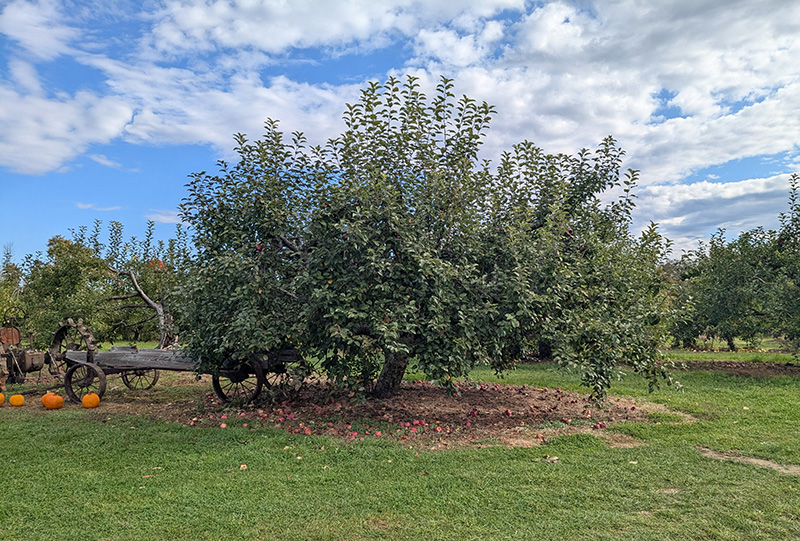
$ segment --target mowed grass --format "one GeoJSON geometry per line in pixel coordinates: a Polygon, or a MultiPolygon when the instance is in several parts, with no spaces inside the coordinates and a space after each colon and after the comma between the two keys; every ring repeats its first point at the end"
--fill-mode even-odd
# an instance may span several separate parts
{"type": "MultiPolygon", "coordinates": [[[[698,447],[769,460],[785,466],[800,465],[800,379],[787,377],[750,378],[703,371],[678,374],[684,391],[664,389],[649,395],[645,383],[633,376],[615,384],[614,393],[665,405],[674,413],[655,413],[650,423],[615,424],[610,429],[636,437],[642,445],[615,448],[594,433],[552,437],[546,445],[524,448],[488,446],[437,451],[376,439],[346,443],[323,437],[301,437],[270,429],[195,428],[138,417],[106,415],[73,407],[47,413],[35,402],[21,408],[0,407],[0,464],[4,501],[0,509],[0,538],[31,539],[503,539],[651,540],[666,539],[800,539],[800,477],[765,467],[704,457],[698,447]]],[[[549,365],[523,365],[500,381],[582,391],[575,375],[564,374],[549,365]]],[[[475,371],[473,379],[495,380],[492,371],[475,371]]]]}
{"type": "Polygon", "coordinates": [[[797,361],[793,354],[791,342],[784,339],[772,337],[764,337],[760,341],[756,350],[751,349],[748,343],[738,339],[734,341],[738,351],[730,351],[724,341],[714,340],[708,341],[696,340],[697,350],[686,350],[679,348],[668,350],[667,354],[671,360],[694,361],[754,362],[784,363],[797,361]]]}
{"type": "Polygon", "coordinates": [[[760,362],[784,364],[788,362],[798,362],[793,353],[770,351],[739,351],[733,352],[725,350],[721,351],[700,351],[670,350],[666,354],[672,361],[712,361],[735,362],[760,362]]]}
{"type": "Polygon", "coordinates": [[[99,345],[99,351],[110,351],[114,347],[118,347],[135,346],[139,349],[154,349],[158,347],[158,341],[136,342],[129,342],[122,341],[118,342],[101,342],[99,345]]]}

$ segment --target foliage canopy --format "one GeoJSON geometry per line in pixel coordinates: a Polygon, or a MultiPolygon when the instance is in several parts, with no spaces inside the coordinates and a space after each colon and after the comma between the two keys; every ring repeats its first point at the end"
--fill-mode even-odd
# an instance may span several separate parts
{"type": "Polygon", "coordinates": [[[456,100],[449,80],[443,78],[431,99],[423,94],[415,78],[370,84],[344,114],[345,131],[322,146],[309,146],[300,132],[287,139],[273,119],[266,122],[266,134],[256,142],[236,134],[237,164],[220,162],[218,174],[192,174],[181,215],[193,228],[197,253],[192,278],[182,292],[181,324],[186,347],[206,371],[266,351],[292,347],[315,359],[332,380],[357,384],[382,397],[394,393],[409,364],[447,385],[479,363],[503,370],[525,355],[550,353],[563,365],[577,369],[598,399],[602,397],[623,362],[647,376],[653,386],[662,375],[658,347],[668,326],[667,285],[659,269],[669,245],[652,226],[638,239],[629,230],[637,172],[619,175],[623,153],[609,137],[594,151],[584,150],[574,156],[548,154],[530,142],[520,143],[504,154],[496,169],[478,155],[495,108],[464,96],[456,100]],[[599,196],[616,187],[621,195],[605,205],[599,196]]]}

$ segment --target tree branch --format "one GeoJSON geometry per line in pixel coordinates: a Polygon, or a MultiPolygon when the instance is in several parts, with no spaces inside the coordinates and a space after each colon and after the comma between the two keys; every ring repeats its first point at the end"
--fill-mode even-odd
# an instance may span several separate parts
{"type": "Polygon", "coordinates": [[[118,310],[129,309],[146,309],[151,308],[151,307],[145,304],[142,304],[138,305],[125,305],[114,308],[118,310]]]}
{"type": "Polygon", "coordinates": [[[287,247],[298,255],[302,253],[302,252],[295,243],[290,240],[282,235],[278,235],[278,237],[281,241],[283,245],[287,247]]]}
{"type": "Polygon", "coordinates": [[[135,296],[139,296],[147,306],[151,308],[161,315],[163,308],[151,299],[144,291],[139,284],[135,274],[131,271],[114,269],[113,267],[109,267],[110,270],[118,275],[128,276],[130,278],[136,294],[135,296]]]}
{"type": "Polygon", "coordinates": [[[140,295],[137,293],[129,293],[131,294],[123,295],[118,295],[110,297],[106,299],[107,301],[120,300],[125,300],[137,297],[140,295]]]}
{"type": "Polygon", "coordinates": [[[136,327],[157,318],[157,314],[150,317],[134,323],[126,323],[125,321],[121,321],[113,324],[114,327],[128,327],[126,328],[136,327]]]}
{"type": "Polygon", "coordinates": [[[277,288],[280,289],[278,290],[296,300],[299,300],[298,296],[291,292],[281,288],[277,288]]]}

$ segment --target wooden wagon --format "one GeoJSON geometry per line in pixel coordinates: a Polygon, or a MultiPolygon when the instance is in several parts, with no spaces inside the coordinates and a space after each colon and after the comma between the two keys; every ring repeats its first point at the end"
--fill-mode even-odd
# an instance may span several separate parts
{"type": "MultiPolygon", "coordinates": [[[[117,347],[108,352],[67,351],[65,355],[67,369],[64,378],[64,388],[70,400],[80,403],[84,395],[93,392],[102,396],[106,389],[106,375],[119,374],[127,387],[140,390],[152,388],[158,380],[160,371],[197,371],[196,363],[178,350],[140,349],[133,347],[117,347]]],[[[226,403],[232,402],[249,403],[259,395],[264,387],[277,384],[287,373],[287,366],[304,362],[298,350],[289,349],[253,355],[245,362],[236,363],[232,360],[211,375],[213,389],[220,400],[226,403]]]]}

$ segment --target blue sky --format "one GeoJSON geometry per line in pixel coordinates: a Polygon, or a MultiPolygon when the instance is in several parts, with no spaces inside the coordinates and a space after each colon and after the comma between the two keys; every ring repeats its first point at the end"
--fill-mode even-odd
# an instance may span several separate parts
{"type": "Polygon", "coordinates": [[[760,226],[776,228],[778,213],[786,209],[789,175],[800,167],[800,3],[792,0],[732,1],[674,0],[533,2],[522,0],[292,0],[144,0],[0,0],[0,247],[10,247],[16,258],[45,248],[48,238],[95,221],[122,221],[128,235],[141,235],[147,220],[155,220],[160,237],[171,236],[189,173],[214,169],[217,159],[231,159],[232,133],[241,132],[257,138],[267,117],[279,119],[284,131],[304,131],[311,142],[322,143],[339,132],[344,104],[355,101],[366,82],[413,73],[431,90],[442,75],[455,79],[455,91],[497,106],[483,155],[492,160],[517,141],[531,140],[550,152],[575,152],[613,135],[627,152],[626,166],[641,170],[636,228],[654,220],[675,244],[675,256],[722,226],[732,233],[760,226]]]}

